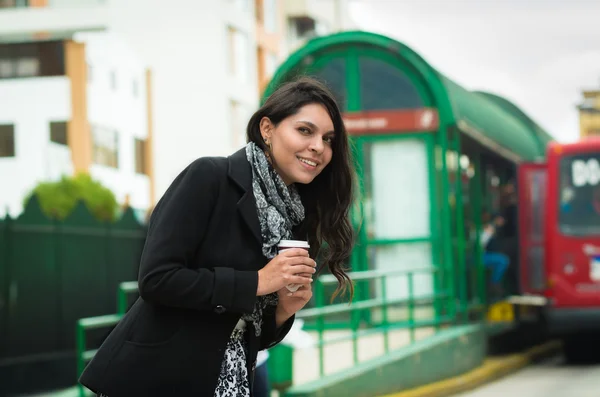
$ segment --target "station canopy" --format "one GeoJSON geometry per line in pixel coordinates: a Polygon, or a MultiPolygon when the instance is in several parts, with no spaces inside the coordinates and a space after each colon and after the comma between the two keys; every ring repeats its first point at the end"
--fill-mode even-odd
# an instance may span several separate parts
{"type": "Polygon", "coordinates": [[[467,90],[446,77],[407,46],[389,37],[361,31],[339,33],[313,39],[294,53],[279,67],[264,93],[265,99],[278,85],[303,75],[313,75],[326,82],[336,96],[345,113],[345,119],[352,121],[352,116],[358,114],[393,114],[400,134],[405,126],[408,132],[433,131],[454,126],[489,148],[514,161],[532,161],[544,157],[546,145],[554,139],[511,101],[494,94],[467,90]]]}

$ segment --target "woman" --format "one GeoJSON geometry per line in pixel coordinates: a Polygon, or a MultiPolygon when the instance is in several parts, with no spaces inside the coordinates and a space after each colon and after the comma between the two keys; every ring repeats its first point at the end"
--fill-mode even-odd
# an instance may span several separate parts
{"type": "Polygon", "coordinates": [[[338,292],[353,288],[342,266],[350,254],[353,240],[352,229],[348,218],[353,184],[348,140],[339,109],[331,93],[318,82],[306,78],[283,86],[271,95],[266,102],[250,119],[247,130],[248,146],[226,158],[200,158],[187,167],[174,181],[154,210],[140,264],[139,279],[140,298],[107,338],[80,378],[81,383],[96,393],[110,397],[125,396],[250,396],[257,352],[279,343],[292,326],[294,315],[312,298],[311,284],[320,247],[326,242],[327,251],[321,253],[324,263],[339,281],[338,292]],[[307,239],[311,248],[309,253],[301,249],[287,250],[277,255],[277,245],[281,239],[307,239]],[[298,291],[290,293],[286,284],[302,284],[298,291]]]}

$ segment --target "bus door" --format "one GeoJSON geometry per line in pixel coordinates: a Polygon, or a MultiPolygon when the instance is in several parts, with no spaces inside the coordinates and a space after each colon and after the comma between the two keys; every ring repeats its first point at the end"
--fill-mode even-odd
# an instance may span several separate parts
{"type": "Polygon", "coordinates": [[[520,246],[519,255],[520,266],[519,275],[520,293],[530,295],[542,295],[546,287],[547,273],[545,267],[545,261],[546,255],[544,246],[545,240],[545,218],[547,174],[547,165],[539,163],[524,163],[519,166],[518,175],[519,242],[520,246]]]}

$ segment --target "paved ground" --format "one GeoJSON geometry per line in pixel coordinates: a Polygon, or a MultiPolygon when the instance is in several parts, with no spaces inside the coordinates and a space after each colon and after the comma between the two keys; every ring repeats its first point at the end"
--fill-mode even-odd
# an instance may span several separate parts
{"type": "Polygon", "coordinates": [[[454,397],[561,397],[600,397],[600,356],[592,363],[584,365],[573,365],[565,362],[564,358],[558,357],[524,369],[512,375],[470,392],[459,394],[454,397]]]}

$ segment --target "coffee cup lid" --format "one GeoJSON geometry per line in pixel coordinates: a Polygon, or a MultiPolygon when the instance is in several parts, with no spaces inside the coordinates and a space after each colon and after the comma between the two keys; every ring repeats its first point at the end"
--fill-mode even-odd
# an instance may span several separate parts
{"type": "Polygon", "coordinates": [[[310,246],[307,241],[295,240],[281,240],[278,245],[279,248],[306,248],[306,249],[310,248],[310,246]]]}

